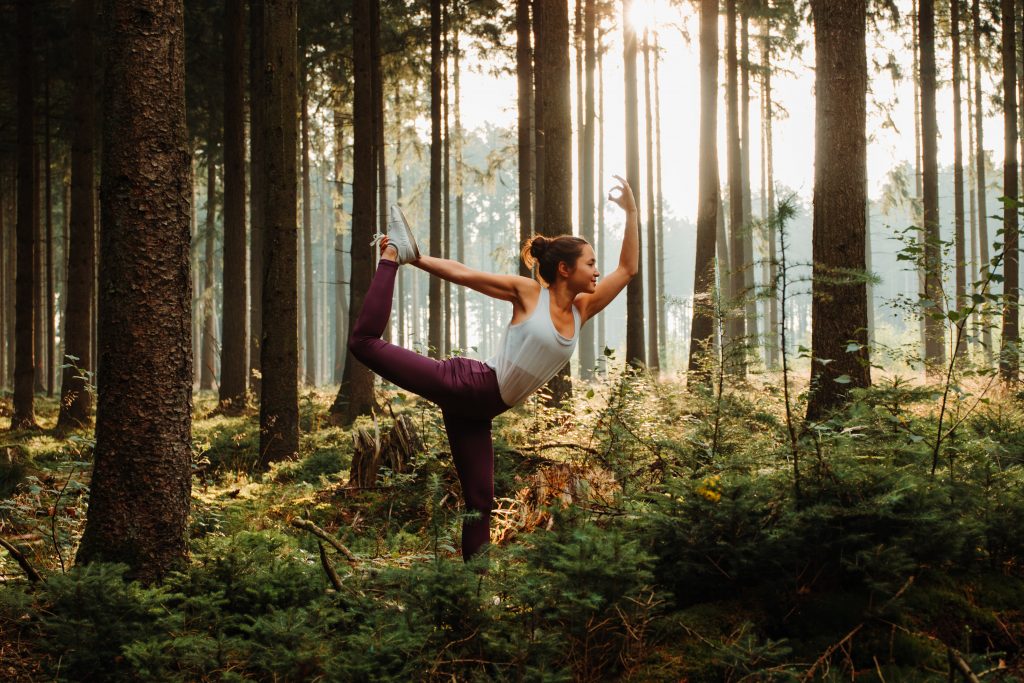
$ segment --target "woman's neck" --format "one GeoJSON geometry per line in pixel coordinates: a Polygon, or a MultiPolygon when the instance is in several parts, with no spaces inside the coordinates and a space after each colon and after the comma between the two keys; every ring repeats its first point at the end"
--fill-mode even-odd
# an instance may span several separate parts
{"type": "Polygon", "coordinates": [[[557,282],[549,287],[549,293],[550,305],[558,310],[566,313],[571,312],[572,305],[575,298],[575,293],[570,290],[566,281],[562,280],[557,282]]]}

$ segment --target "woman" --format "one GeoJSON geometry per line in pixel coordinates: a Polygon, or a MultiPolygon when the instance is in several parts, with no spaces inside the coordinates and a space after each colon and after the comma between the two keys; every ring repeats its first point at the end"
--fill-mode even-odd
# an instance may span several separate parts
{"type": "Polygon", "coordinates": [[[626,181],[616,175],[617,184],[607,197],[626,211],[626,226],[618,267],[599,283],[594,249],[583,239],[566,235],[553,238],[534,236],[523,249],[522,257],[529,268],[536,262],[543,284],[531,278],[476,271],[458,262],[420,254],[405,217],[397,206],[392,207],[387,236],[377,234],[372,244],[380,244],[381,258],[348,343],[353,355],[381,377],[440,405],[467,510],[479,511],[481,517],[463,522],[461,551],[466,562],[489,541],[490,513],[493,507],[493,452],[490,421],[497,415],[518,404],[553,377],[569,359],[579,337],[579,328],[607,306],[637,273],[639,256],[637,210],[633,193],[626,181]],[[396,271],[402,263],[410,263],[438,277],[512,303],[513,315],[495,356],[484,362],[459,356],[438,361],[381,340],[389,319],[396,271]]]}

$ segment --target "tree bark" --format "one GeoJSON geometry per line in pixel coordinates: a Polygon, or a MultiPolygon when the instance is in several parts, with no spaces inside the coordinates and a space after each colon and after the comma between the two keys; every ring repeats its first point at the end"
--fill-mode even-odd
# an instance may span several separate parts
{"type": "Polygon", "coordinates": [[[263,172],[263,187],[265,191],[263,249],[263,318],[261,352],[260,466],[265,467],[272,462],[295,457],[298,451],[298,421],[297,212],[298,101],[297,82],[297,0],[264,0],[264,30],[263,53],[268,69],[262,74],[261,95],[257,105],[264,108],[260,115],[265,126],[263,172]]]}
{"type": "MultiPolygon", "coordinates": [[[[442,82],[441,23],[442,19],[441,0],[431,0],[431,86],[431,129],[429,198],[429,254],[434,255],[442,255],[441,193],[442,189],[442,142],[441,138],[442,126],[441,114],[442,110],[442,82]]],[[[428,353],[435,358],[439,358],[442,346],[442,331],[441,326],[443,321],[441,280],[436,277],[430,277],[428,294],[429,302],[428,325],[428,353]]]]}
{"type": "Polygon", "coordinates": [[[304,46],[298,55],[301,61],[300,75],[301,159],[302,189],[302,230],[303,268],[304,333],[305,337],[304,372],[304,383],[311,387],[316,387],[316,345],[314,320],[312,234],[312,196],[310,180],[309,107],[309,79],[305,64],[307,57],[304,46]]]}
{"type": "Polygon", "coordinates": [[[102,160],[102,218],[99,317],[101,329],[96,436],[87,520],[76,562],[102,561],[127,563],[132,577],[152,581],[185,562],[191,483],[192,355],[190,341],[191,284],[189,276],[191,171],[185,118],[183,2],[173,1],[158,5],[136,0],[111,4],[104,35],[106,74],[102,160]]]}
{"type": "Polygon", "coordinates": [[[658,274],[657,267],[659,246],[656,235],[657,224],[655,206],[653,115],[651,77],[651,46],[649,40],[649,30],[645,29],[643,39],[644,94],[645,124],[646,195],[647,211],[647,263],[648,287],[647,347],[648,366],[656,377],[660,370],[659,345],[658,274]]]}
{"type": "Polygon", "coordinates": [[[1019,380],[1019,261],[1018,208],[1016,204],[1018,185],[1017,151],[1018,137],[1017,121],[1015,0],[1001,0],[1001,41],[1003,69],[1004,158],[1003,179],[1003,193],[1010,201],[1003,205],[1003,226],[1004,232],[1002,332],[1000,351],[1000,374],[1004,382],[1015,385],[1019,380]]]}
{"type": "Polygon", "coordinates": [[[214,289],[215,285],[214,268],[216,193],[216,166],[214,162],[213,141],[207,145],[206,158],[207,179],[204,242],[203,292],[201,296],[202,306],[202,345],[200,390],[212,390],[215,382],[216,358],[217,345],[214,318],[214,289]]]}
{"type": "MultiPolygon", "coordinates": [[[[461,111],[460,32],[459,28],[462,18],[461,14],[456,17],[455,29],[453,35],[454,115],[455,133],[454,137],[455,157],[455,206],[456,260],[465,263],[464,184],[463,133],[461,117],[461,111]]],[[[459,287],[457,291],[457,311],[458,347],[463,355],[468,353],[466,287],[459,287]]]]}
{"type": "MultiPolygon", "coordinates": [[[[370,246],[371,236],[376,225],[377,171],[374,128],[374,103],[372,83],[372,65],[373,57],[370,38],[372,23],[372,3],[355,3],[353,11],[354,89],[353,110],[353,200],[350,259],[348,332],[354,328],[372,278],[376,254],[370,246]]],[[[374,376],[371,370],[355,359],[346,348],[345,368],[338,394],[330,410],[332,423],[350,425],[357,416],[369,413],[374,404],[374,376]]]]}
{"type": "Polygon", "coordinates": [[[701,3],[700,24],[700,104],[698,201],[693,302],[688,369],[689,373],[688,384],[692,381],[694,386],[706,386],[711,382],[710,367],[715,334],[714,326],[715,266],[716,238],[719,207],[717,147],[718,34],[719,20],[717,2],[701,3]]]}
{"type": "Polygon", "coordinates": [[[727,306],[727,322],[729,329],[730,347],[725,349],[726,365],[730,373],[738,377],[744,377],[746,372],[746,354],[747,342],[745,320],[745,285],[743,191],[742,160],[740,146],[738,95],[738,67],[736,37],[736,0],[727,0],[726,52],[727,110],[726,122],[729,211],[730,288],[727,306]]]}
{"type": "Polygon", "coordinates": [[[45,72],[44,89],[45,129],[44,133],[45,217],[45,232],[44,241],[46,252],[44,265],[46,286],[45,291],[46,338],[45,355],[46,359],[45,372],[45,389],[48,397],[53,397],[54,379],[54,358],[56,350],[55,318],[54,311],[53,221],[52,202],[51,124],[51,108],[49,60],[44,56],[45,72]]]}
{"type": "MultiPolygon", "coordinates": [[[[516,25],[517,37],[516,62],[518,97],[518,171],[519,223],[519,245],[525,244],[533,230],[532,194],[534,162],[533,157],[533,137],[534,133],[531,123],[533,112],[533,83],[532,52],[530,32],[530,0],[516,0],[516,25]]],[[[519,263],[519,275],[526,277],[532,276],[520,258],[519,263]]]]}
{"type": "Polygon", "coordinates": [[[32,220],[34,235],[33,262],[33,291],[34,393],[41,393],[45,391],[45,341],[46,337],[45,316],[45,300],[43,286],[45,282],[45,276],[43,268],[43,254],[47,247],[42,216],[42,194],[44,187],[41,159],[40,144],[36,142],[33,146],[33,173],[34,177],[33,216],[32,220]]]}
{"type": "Polygon", "coordinates": [[[333,374],[333,382],[341,384],[346,363],[347,347],[346,341],[348,336],[347,323],[349,315],[348,300],[345,291],[346,282],[344,232],[340,227],[344,216],[344,151],[345,147],[344,116],[340,104],[336,104],[333,115],[335,132],[334,169],[335,180],[334,185],[335,190],[334,235],[334,248],[335,270],[334,295],[336,303],[335,316],[335,350],[333,374]]]}
{"type": "MultiPolygon", "coordinates": [[[[598,183],[596,195],[598,261],[599,266],[603,269],[605,265],[607,249],[606,242],[604,203],[605,199],[604,188],[604,147],[605,135],[604,118],[605,108],[603,68],[603,51],[598,44],[597,51],[598,94],[597,135],[597,173],[598,183]]],[[[606,316],[603,311],[597,315],[598,330],[597,335],[598,366],[602,374],[607,374],[606,335],[606,316]]]]}
{"type": "Polygon", "coordinates": [[[740,148],[742,187],[743,231],[742,236],[743,247],[746,347],[755,351],[759,344],[758,321],[753,241],[750,168],[750,119],[749,110],[750,94],[749,75],[750,69],[749,46],[749,12],[746,5],[741,5],[740,74],[740,148]]]}
{"type": "Polygon", "coordinates": [[[934,17],[934,0],[920,0],[918,17],[921,78],[923,226],[926,300],[924,309],[925,319],[925,354],[926,366],[930,372],[940,372],[945,364],[945,325],[942,316],[945,308],[942,284],[942,268],[939,226],[937,141],[935,42],[934,17]]]}
{"type": "Polygon", "coordinates": [[[658,345],[659,363],[668,364],[667,351],[668,332],[667,327],[665,284],[664,201],[662,179],[662,147],[659,68],[660,52],[658,33],[654,32],[654,104],[656,165],[655,176],[657,185],[656,196],[657,200],[656,219],[657,223],[656,236],[658,247],[656,260],[657,270],[658,334],[658,345]]]}
{"type": "MultiPolygon", "coordinates": [[[[979,0],[972,0],[972,48],[974,59],[974,93],[976,154],[974,159],[975,167],[975,179],[978,204],[977,209],[979,253],[981,264],[981,280],[988,279],[990,270],[990,246],[987,225],[986,176],[983,128],[984,120],[984,106],[982,97],[981,72],[981,54],[980,39],[981,29],[979,0]]],[[[992,335],[993,324],[988,315],[982,314],[982,342],[987,360],[991,363],[994,347],[992,335]]]]}
{"type": "Polygon", "coordinates": [[[244,0],[225,0],[224,58],[224,109],[223,132],[224,137],[223,280],[221,376],[219,398],[222,405],[241,407],[245,405],[248,344],[246,326],[246,287],[247,275],[245,221],[245,186],[244,57],[245,35],[242,29],[244,18],[244,0]]]}
{"type": "MultiPolygon", "coordinates": [[[[595,48],[596,14],[595,0],[585,0],[583,13],[584,73],[584,97],[583,114],[581,122],[582,132],[582,151],[580,168],[581,184],[581,212],[580,221],[582,238],[595,245],[595,226],[594,222],[595,202],[594,189],[595,99],[595,84],[596,52],[595,48]]],[[[595,331],[593,325],[586,325],[580,332],[580,376],[584,379],[592,379],[596,362],[595,349],[595,331]]],[[[598,261],[599,270],[603,269],[603,263],[598,261]]]]}
{"type": "Polygon", "coordinates": [[[250,12],[250,50],[249,54],[250,94],[250,186],[249,313],[249,362],[248,383],[255,397],[261,396],[262,314],[264,277],[263,260],[263,239],[265,220],[264,216],[266,203],[264,183],[265,172],[264,168],[266,125],[263,118],[264,107],[261,101],[266,61],[264,50],[264,0],[249,0],[250,12]]]}
{"type": "Polygon", "coordinates": [[[770,19],[766,18],[764,22],[763,83],[765,104],[764,121],[765,119],[766,177],[768,231],[769,289],[769,314],[766,333],[767,356],[769,369],[776,369],[779,364],[780,342],[780,328],[779,303],[776,289],[778,282],[777,241],[776,223],[774,216],[776,210],[774,189],[773,142],[773,108],[771,80],[772,69],[770,19]]]}
{"type": "Polygon", "coordinates": [[[33,140],[34,118],[33,93],[34,84],[32,64],[33,3],[28,0],[20,0],[16,7],[17,49],[17,73],[16,77],[17,99],[17,168],[16,273],[15,348],[13,408],[11,429],[31,428],[35,426],[34,405],[34,390],[35,376],[33,339],[34,283],[33,257],[35,237],[33,208],[36,191],[36,181],[33,169],[33,140]]]}
{"type": "MultiPolygon", "coordinates": [[[[966,307],[966,258],[965,239],[963,151],[962,138],[960,44],[960,0],[949,0],[952,49],[952,77],[954,108],[953,114],[954,162],[954,215],[955,279],[956,311],[963,312],[966,307]]],[[[958,356],[962,356],[966,349],[966,339],[962,336],[954,352],[958,356]]]]}
{"type": "MultiPolygon", "coordinates": [[[[542,210],[538,214],[542,234],[549,236],[572,234],[572,138],[570,88],[569,25],[567,4],[559,2],[541,2],[539,22],[540,27],[536,47],[537,68],[539,88],[536,95],[543,113],[544,146],[543,171],[538,180],[538,186],[544,185],[544,198],[542,210]]],[[[571,395],[571,381],[569,377],[569,362],[546,386],[551,396],[551,405],[558,405],[571,395]]]]}
{"type": "MultiPolygon", "coordinates": [[[[637,43],[635,30],[631,22],[624,20],[623,26],[626,167],[627,179],[635,196],[640,198],[639,134],[637,78],[636,71],[637,43]]],[[[644,301],[643,276],[643,260],[639,259],[637,272],[627,286],[626,317],[626,362],[632,365],[641,366],[647,363],[644,335],[643,305],[644,301]]],[[[630,16],[633,0],[622,0],[622,14],[624,18],[630,16]]],[[[638,214],[638,230],[639,250],[642,255],[642,225],[638,214]]]]}
{"type": "Polygon", "coordinates": [[[808,419],[818,420],[827,410],[843,402],[850,387],[865,387],[871,383],[867,339],[867,300],[864,280],[851,274],[865,271],[866,141],[866,104],[867,72],[865,43],[866,21],[866,0],[811,0],[815,32],[816,112],[815,171],[813,224],[812,341],[812,369],[808,419]],[[847,347],[852,343],[859,345],[854,351],[847,347]]]}

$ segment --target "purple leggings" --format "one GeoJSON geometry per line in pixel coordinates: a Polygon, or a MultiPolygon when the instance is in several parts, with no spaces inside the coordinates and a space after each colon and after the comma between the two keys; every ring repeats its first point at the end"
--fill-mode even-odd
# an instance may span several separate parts
{"type": "Polygon", "coordinates": [[[463,357],[454,357],[438,361],[380,339],[390,318],[394,283],[398,267],[397,262],[381,259],[378,266],[349,339],[349,348],[357,359],[383,378],[440,405],[453,458],[461,484],[466,508],[480,512],[480,519],[464,521],[462,531],[462,555],[467,560],[489,541],[490,515],[494,503],[493,486],[494,458],[491,437],[491,419],[509,408],[501,399],[495,371],[480,361],[463,357]]]}

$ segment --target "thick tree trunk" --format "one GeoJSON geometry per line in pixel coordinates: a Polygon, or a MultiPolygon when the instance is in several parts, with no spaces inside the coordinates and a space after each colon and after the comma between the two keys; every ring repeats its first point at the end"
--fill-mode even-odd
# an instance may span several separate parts
{"type": "Polygon", "coordinates": [[[245,224],[245,133],[244,110],[244,56],[245,34],[240,28],[244,20],[244,0],[225,0],[225,26],[237,29],[224,31],[224,110],[223,131],[224,137],[223,280],[221,377],[219,398],[222,404],[238,408],[245,405],[248,343],[246,331],[246,288],[247,274],[245,224]]]}
{"type": "Polygon", "coordinates": [[[207,145],[206,160],[207,178],[204,241],[202,308],[202,338],[200,390],[212,390],[215,382],[216,356],[216,339],[214,317],[214,289],[215,285],[214,268],[216,193],[216,166],[213,160],[213,146],[212,141],[207,145]]]}
{"type": "Polygon", "coordinates": [[[1015,202],[1018,190],[1017,147],[1018,143],[1016,75],[1016,51],[1015,0],[1001,0],[1001,37],[1003,80],[1004,147],[1003,190],[1005,196],[1013,201],[1004,204],[1003,215],[1004,241],[1002,331],[1000,351],[1000,374],[1005,383],[1016,384],[1019,379],[1019,261],[1018,208],[1015,202]]]}
{"type": "Polygon", "coordinates": [[[688,369],[693,385],[709,385],[711,356],[715,335],[714,323],[715,269],[716,236],[719,208],[717,146],[718,35],[719,20],[717,3],[701,3],[700,20],[700,105],[698,202],[693,301],[688,369]]]}
{"type": "MultiPolygon", "coordinates": [[[[949,0],[952,47],[952,77],[954,108],[953,114],[954,164],[954,215],[955,279],[956,311],[963,312],[966,307],[966,255],[965,242],[963,153],[962,144],[960,28],[959,8],[961,0],[949,0]]],[[[959,357],[966,351],[966,338],[962,336],[954,352],[959,357]]]]}
{"type": "MultiPolygon", "coordinates": [[[[637,43],[635,30],[631,22],[623,20],[623,27],[626,167],[627,179],[636,197],[641,197],[639,155],[639,134],[637,76],[636,71],[637,43]]],[[[642,258],[638,260],[638,272],[627,285],[626,317],[626,360],[628,364],[641,366],[647,363],[644,335],[644,320],[643,307],[644,299],[642,258]]],[[[630,16],[634,0],[622,0],[622,14],[624,18],[630,16]]],[[[638,214],[638,236],[640,253],[642,254],[642,225],[638,214]]]]}
{"type": "Polygon", "coordinates": [[[930,372],[940,372],[945,364],[945,325],[943,319],[933,314],[942,314],[945,308],[943,298],[941,248],[939,230],[937,141],[935,41],[934,20],[934,0],[920,0],[918,17],[921,78],[922,182],[925,285],[926,302],[924,310],[925,318],[925,354],[926,366],[930,372]]]}
{"type": "Polygon", "coordinates": [[[828,410],[844,401],[849,387],[865,387],[871,383],[867,338],[867,300],[864,280],[848,274],[865,270],[866,108],[867,73],[865,44],[866,0],[811,0],[815,32],[816,109],[815,174],[813,222],[812,354],[814,361],[829,359],[829,363],[813,362],[808,419],[819,419],[828,410]],[[850,342],[860,345],[853,351],[847,349],[850,342]]]}
{"type": "Polygon", "coordinates": [[[727,111],[726,124],[729,212],[730,287],[729,291],[727,321],[730,346],[725,349],[726,365],[730,373],[738,377],[745,377],[747,343],[745,323],[745,287],[743,191],[742,161],[740,147],[738,96],[738,69],[736,35],[736,0],[727,0],[726,36],[726,53],[727,111]]]}
{"type": "MultiPolygon", "coordinates": [[[[593,245],[595,241],[594,213],[595,209],[594,182],[595,98],[595,84],[596,52],[595,48],[596,14],[595,0],[585,0],[583,36],[584,50],[584,95],[583,116],[581,121],[582,133],[582,150],[580,170],[581,184],[581,213],[580,220],[582,237],[593,245]]],[[[595,349],[595,331],[593,325],[586,325],[580,332],[580,353],[579,358],[581,378],[590,380],[593,376],[596,362],[595,349]]],[[[598,261],[598,270],[603,273],[603,263],[598,261]]],[[[597,242],[599,248],[603,250],[603,244],[597,242]]]]}
{"type": "MultiPolygon", "coordinates": [[[[374,103],[372,83],[372,53],[370,36],[372,23],[372,9],[369,5],[378,1],[370,3],[355,3],[353,12],[354,86],[353,111],[353,202],[350,250],[351,275],[349,281],[349,309],[348,332],[354,328],[372,278],[376,255],[370,246],[371,236],[376,225],[377,173],[374,127],[374,103]]],[[[351,424],[357,416],[369,413],[374,404],[374,376],[371,370],[355,359],[347,348],[343,378],[339,391],[330,411],[332,422],[345,425],[351,424]]]]}
{"type": "MultiPolygon", "coordinates": [[[[569,34],[568,5],[560,2],[541,2],[539,22],[540,28],[536,46],[537,70],[539,88],[536,95],[543,113],[544,148],[543,171],[538,178],[538,186],[544,185],[544,204],[538,215],[541,232],[549,237],[572,233],[572,139],[570,85],[569,34]]],[[[569,377],[569,362],[546,386],[551,395],[550,404],[558,405],[571,395],[571,381],[569,377]]]]}
{"type": "Polygon", "coordinates": [[[191,173],[185,116],[183,2],[150,3],[138,0],[111,4],[104,35],[106,74],[102,160],[102,232],[99,319],[101,329],[96,438],[87,522],[76,562],[104,561],[127,563],[133,577],[153,581],[185,562],[191,483],[192,357],[190,339],[191,282],[189,278],[191,173]]]}
{"type": "MultiPolygon", "coordinates": [[[[533,138],[534,132],[531,124],[533,113],[533,62],[530,31],[530,0],[516,0],[516,24],[517,38],[516,63],[518,98],[518,167],[519,227],[519,244],[523,245],[533,232],[532,193],[534,164],[533,157],[533,138]]],[[[519,263],[519,275],[530,278],[530,273],[520,258],[519,263]]]]}
{"type": "MultiPolygon", "coordinates": [[[[442,227],[441,218],[442,186],[442,76],[441,25],[442,19],[441,0],[431,0],[431,77],[430,81],[431,95],[431,131],[429,197],[429,254],[434,255],[442,255],[442,227]]],[[[439,358],[443,343],[441,326],[443,321],[441,278],[430,277],[428,295],[429,301],[428,324],[428,353],[435,358],[439,358]]]]}
{"type": "Polygon", "coordinates": [[[32,15],[32,3],[28,0],[19,0],[16,10],[17,46],[17,73],[16,77],[17,99],[17,189],[16,250],[17,254],[16,279],[15,345],[13,410],[11,429],[35,427],[34,396],[35,369],[33,359],[33,342],[34,280],[33,259],[35,236],[33,208],[36,192],[35,175],[33,171],[33,131],[34,125],[32,47],[33,20],[32,15]]]}
{"type": "Polygon", "coordinates": [[[305,347],[304,383],[311,387],[316,386],[316,349],[313,292],[312,219],[312,196],[310,180],[309,107],[309,82],[305,67],[306,53],[303,47],[298,58],[302,61],[300,78],[301,155],[302,195],[303,298],[305,347]]]}
{"type": "MultiPolygon", "coordinates": [[[[974,58],[974,92],[976,153],[974,158],[976,191],[978,196],[977,210],[979,253],[981,265],[981,280],[988,279],[990,270],[990,246],[987,225],[986,176],[983,128],[984,120],[984,105],[982,97],[981,70],[981,52],[980,41],[981,29],[979,0],[972,0],[972,50],[974,58]]],[[[993,357],[994,347],[992,332],[993,323],[988,315],[981,315],[982,341],[987,361],[991,363],[993,357]]]]}
{"type": "Polygon", "coordinates": [[[648,366],[656,376],[660,370],[659,345],[658,330],[659,332],[658,273],[657,268],[659,245],[656,236],[656,228],[654,166],[653,113],[651,86],[651,65],[649,31],[645,28],[643,40],[644,96],[645,120],[645,146],[646,174],[647,232],[648,316],[647,320],[648,366]]]}
{"type": "Polygon", "coordinates": [[[297,0],[264,0],[264,30],[263,53],[267,66],[262,75],[261,94],[257,106],[262,106],[261,120],[266,127],[264,136],[263,187],[265,191],[263,249],[263,320],[261,350],[260,463],[263,468],[272,462],[295,457],[298,451],[298,422],[297,215],[298,98],[297,85],[297,0]]]}
{"type": "Polygon", "coordinates": [[[262,117],[265,109],[261,101],[265,67],[264,44],[264,0],[249,0],[250,12],[250,51],[249,55],[250,95],[250,226],[249,265],[250,269],[249,294],[249,316],[250,338],[248,383],[255,397],[261,397],[261,359],[264,272],[263,263],[263,240],[266,202],[264,182],[265,175],[264,164],[267,126],[262,117]]]}

